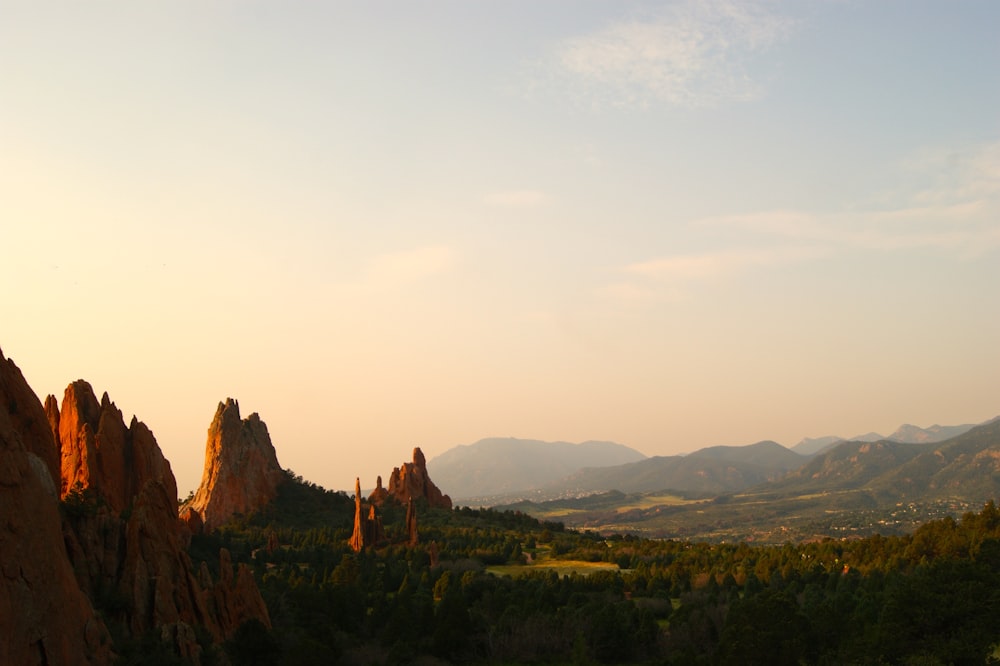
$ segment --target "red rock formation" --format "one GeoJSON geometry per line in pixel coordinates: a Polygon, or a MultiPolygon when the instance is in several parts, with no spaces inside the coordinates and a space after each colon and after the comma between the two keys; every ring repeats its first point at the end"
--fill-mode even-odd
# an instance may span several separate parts
{"type": "MultiPolygon", "coordinates": [[[[138,636],[156,627],[176,627],[180,625],[203,625],[219,639],[223,634],[216,616],[208,612],[190,560],[185,550],[179,522],[176,518],[176,497],[169,495],[160,483],[147,483],[136,498],[133,511],[124,528],[124,557],[118,564],[120,575],[118,590],[128,602],[129,609],[125,618],[132,634],[138,636]]],[[[182,642],[178,647],[183,655],[194,647],[182,642]]]]}
{"type": "Polygon", "coordinates": [[[449,496],[443,494],[431,480],[427,471],[425,457],[418,446],[413,451],[413,463],[404,463],[401,468],[395,468],[390,477],[387,495],[394,498],[401,504],[405,504],[412,498],[416,499],[421,498],[426,499],[430,507],[452,509],[452,502],[449,496]]]}
{"type": "Polygon", "coordinates": [[[134,417],[127,429],[120,411],[105,393],[99,404],[90,385],[81,379],[67,386],[60,412],[54,409],[54,397],[47,398],[48,421],[61,446],[61,496],[65,496],[76,488],[89,488],[101,496],[115,514],[125,509],[147,482],[154,481],[164,486],[166,492],[176,498],[176,483],[169,464],[162,454],[151,431],[134,417]]]}
{"type": "Polygon", "coordinates": [[[205,591],[205,598],[209,613],[217,622],[223,638],[230,639],[239,626],[249,619],[259,619],[267,628],[271,627],[268,611],[254,579],[252,571],[246,564],[241,563],[234,568],[229,551],[223,548],[220,552],[219,580],[212,585],[206,566],[202,566],[200,573],[205,591]]]}
{"type": "Polygon", "coordinates": [[[354,552],[359,552],[366,547],[373,546],[385,540],[381,519],[374,504],[369,505],[366,510],[362,504],[360,485],[360,480],[356,478],[355,501],[355,515],[353,532],[349,543],[354,552]]]}
{"type": "Polygon", "coordinates": [[[278,486],[288,478],[279,465],[266,426],[256,413],[241,421],[238,402],[230,398],[224,403],[220,403],[208,432],[204,472],[200,487],[187,507],[199,513],[207,530],[218,527],[237,514],[249,514],[263,507],[276,497],[278,486]]]}
{"type": "Polygon", "coordinates": [[[232,568],[222,570],[220,583],[198,581],[186,549],[191,533],[178,517],[176,481],[151,431],[134,417],[126,429],[122,415],[106,394],[99,404],[90,385],[80,380],[66,389],[61,411],[54,411],[49,403],[49,423],[59,431],[62,453],[62,488],[68,504],[78,507],[66,521],[64,538],[80,587],[94,599],[112,593],[119,603],[104,611],[136,637],[154,629],[174,644],[179,654],[197,664],[201,655],[193,627],[204,626],[218,642],[231,636],[242,621],[253,617],[270,627],[268,614],[249,570],[237,577],[239,584],[231,584],[232,568]]]}
{"type": "Polygon", "coordinates": [[[185,527],[188,539],[193,535],[202,533],[204,530],[204,525],[200,514],[189,506],[185,506],[180,509],[179,516],[180,521],[185,527]]]}
{"type": "Polygon", "coordinates": [[[412,547],[418,545],[417,519],[415,506],[412,498],[411,497],[407,504],[407,508],[405,520],[407,536],[407,545],[412,547]]]}
{"type": "Polygon", "coordinates": [[[0,664],[107,664],[111,662],[110,635],[77,584],[63,541],[55,482],[52,475],[56,459],[56,449],[41,403],[25,381],[18,368],[0,352],[0,506],[4,509],[0,527],[0,664]],[[40,428],[41,420],[45,420],[45,429],[40,428]]]}
{"type": "Polygon", "coordinates": [[[380,507],[389,496],[388,491],[383,487],[381,474],[377,478],[376,487],[369,496],[368,501],[380,507]]]}
{"type": "Polygon", "coordinates": [[[12,361],[5,359],[0,352],[0,393],[4,396],[5,402],[0,408],[4,409],[13,429],[20,434],[21,441],[25,448],[39,458],[48,470],[52,481],[57,487],[59,482],[59,461],[57,451],[48,427],[48,420],[36,394],[30,388],[19,369],[12,361]]]}

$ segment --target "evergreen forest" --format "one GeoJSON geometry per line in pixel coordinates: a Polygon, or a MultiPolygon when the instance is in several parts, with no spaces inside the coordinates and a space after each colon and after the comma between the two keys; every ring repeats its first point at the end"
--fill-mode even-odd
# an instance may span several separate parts
{"type": "MultiPolygon", "coordinates": [[[[386,504],[382,513],[386,542],[356,553],[349,546],[355,502],[344,493],[327,491],[289,472],[276,500],[263,511],[191,540],[190,554],[196,565],[217,566],[220,547],[252,567],[269,610],[272,628],[247,623],[224,647],[207,647],[201,663],[253,665],[384,664],[981,664],[992,660],[1000,640],[1000,510],[991,502],[976,512],[926,523],[910,534],[767,546],[645,539],[572,530],[516,512],[460,507],[449,511],[418,506],[419,544],[406,547],[404,508],[386,504]]],[[[119,664],[183,664],[152,639],[125,646],[119,664]]]]}

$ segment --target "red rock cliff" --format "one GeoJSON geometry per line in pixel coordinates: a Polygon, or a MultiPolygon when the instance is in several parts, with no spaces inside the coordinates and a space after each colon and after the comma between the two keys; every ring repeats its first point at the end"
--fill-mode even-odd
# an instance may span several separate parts
{"type": "Polygon", "coordinates": [[[18,368],[0,352],[0,506],[4,509],[0,528],[0,664],[106,664],[111,662],[110,635],[77,583],[63,540],[56,492],[58,475],[56,447],[41,403],[25,381],[18,368]]]}
{"type": "Polygon", "coordinates": [[[184,507],[198,513],[206,529],[213,529],[224,523],[236,514],[249,514],[263,507],[276,496],[278,487],[288,478],[280,467],[266,426],[256,413],[241,421],[238,402],[230,398],[224,403],[220,403],[208,431],[203,478],[194,498],[184,507]]]}

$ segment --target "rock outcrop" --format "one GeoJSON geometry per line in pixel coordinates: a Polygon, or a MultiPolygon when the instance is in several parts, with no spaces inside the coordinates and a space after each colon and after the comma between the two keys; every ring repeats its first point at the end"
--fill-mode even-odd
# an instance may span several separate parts
{"type": "Polygon", "coordinates": [[[150,481],[160,484],[168,495],[177,497],[176,482],[171,469],[149,428],[133,417],[129,426],[125,426],[122,413],[105,393],[99,403],[91,386],[83,380],[78,380],[66,387],[61,410],[55,411],[53,395],[46,399],[48,418],[61,452],[61,495],[65,496],[76,488],[87,488],[101,496],[114,513],[121,513],[150,481]]]}
{"type": "Polygon", "coordinates": [[[393,470],[390,477],[386,497],[392,497],[402,505],[406,505],[410,499],[425,499],[430,507],[437,508],[452,509],[452,503],[451,498],[443,493],[431,480],[428,474],[424,455],[419,447],[413,449],[413,461],[393,470]]]}
{"type": "Polygon", "coordinates": [[[126,428],[121,412],[105,393],[99,403],[90,385],[80,379],[66,389],[61,409],[55,409],[53,397],[47,400],[47,422],[60,443],[62,461],[60,487],[66,508],[63,539],[80,588],[92,599],[114,600],[102,608],[103,614],[135,638],[153,632],[173,643],[178,654],[196,664],[200,663],[201,648],[196,639],[195,627],[205,627],[216,642],[232,637],[241,622],[253,618],[270,627],[268,612],[248,569],[234,575],[231,564],[221,567],[219,583],[196,573],[186,549],[190,533],[178,517],[176,480],[150,429],[134,417],[126,428]]]}
{"type": "Polygon", "coordinates": [[[234,567],[229,550],[220,549],[219,580],[213,584],[206,564],[202,563],[199,577],[204,591],[204,597],[209,614],[217,623],[224,637],[229,638],[242,623],[255,618],[270,628],[269,614],[250,569],[246,564],[240,563],[234,567]]]}
{"type": "Polygon", "coordinates": [[[377,545],[385,539],[381,518],[375,504],[364,505],[361,498],[360,479],[356,479],[355,498],[355,514],[353,531],[349,543],[354,552],[359,552],[365,548],[377,545]]]}
{"type": "Polygon", "coordinates": [[[405,522],[407,537],[407,545],[411,547],[416,546],[419,540],[417,525],[416,509],[412,497],[407,504],[407,509],[405,518],[405,522]]]}
{"type": "Polygon", "coordinates": [[[356,479],[354,528],[349,544],[356,552],[384,541],[385,537],[378,509],[388,502],[394,502],[406,507],[405,528],[407,545],[416,546],[419,540],[417,527],[416,500],[424,500],[430,508],[452,509],[451,497],[442,493],[429,477],[426,466],[426,459],[418,446],[413,451],[413,461],[393,469],[388,488],[383,488],[381,475],[377,480],[376,487],[368,497],[367,506],[362,502],[360,480],[356,479]]]}
{"type": "Polygon", "coordinates": [[[0,504],[3,508],[3,520],[0,524],[0,637],[0,664],[108,664],[112,660],[110,635],[76,581],[63,539],[56,491],[58,479],[57,450],[41,403],[25,381],[19,369],[0,352],[0,504]]]}
{"type": "Polygon", "coordinates": [[[376,505],[381,506],[389,496],[388,491],[383,487],[382,476],[378,475],[376,483],[376,487],[369,496],[368,501],[376,505]]]}
{"type": "Polygon", "coordinates": [[[224,403],[220,403],[208,431],[204,470],[201,483],[193,499],[183,507],[199,513],[206,531],[218,527],[237,514],[249,514],[263,507],[276,496],[279,485],[288,478],[280,466],[266,426],[256,412],[241,421],[238,402],[230,398],[224,403]]]}
{"type": "Polygon", "coordinates": [[[11,428],[17,434],[25,450],[35,455],[45,466],[54,485],[59,486],[60,466],[58,452],[53,442],[46,415],[37,397],[25,380],[19,368],[10,360],[5,359],[0,351],[0,392],[3,396],[4,401],[0,408],[5,412],[11,428]]]}

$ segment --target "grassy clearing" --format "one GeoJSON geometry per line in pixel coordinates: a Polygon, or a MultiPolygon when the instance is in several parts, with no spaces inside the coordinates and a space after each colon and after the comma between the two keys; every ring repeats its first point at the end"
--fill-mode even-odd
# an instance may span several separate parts
{"type": "Polygon", "coordinates": [[[495,575],[514,577],[535,571],[554,571],[561,577],[573,574],[582,575],[588,575],[597,571],[608,570],[619,571],[617,564],[605,562],[590,562],[578,560],[543,560],[527,565],[496,565],[488,566],[486,570],[495,575]]]}
{"type": "Polygon", "coordinates": [[[678,506],[704,502],[704,500],[693,500],[670,494],[651,494],[636,498],[634,500],[616,507],[616,512],[620,513],[633,510],[645,510],[663,506],[678,506]]]}
{"type": "Polygon", "coordinates": [[[582,509],[562,507],[543,510],[533,511],[531,515],[539,520],[556,521],[571,516],[581,514],[587,514],[592,511],[588,509],[582,509]]]}

